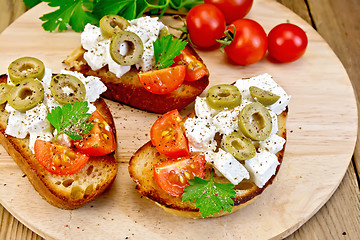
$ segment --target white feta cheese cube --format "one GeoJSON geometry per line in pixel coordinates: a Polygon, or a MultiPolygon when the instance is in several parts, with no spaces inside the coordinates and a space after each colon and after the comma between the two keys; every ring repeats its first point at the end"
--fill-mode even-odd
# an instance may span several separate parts
{"type": "Polygon", "coordinates": [[[239,129],[238,122],[239,115],[241,110],[239,109],[241,108],[236,107],[235,109],[223,111],[219,113],[213,117],[212,121],[214,125],[221,134],[227,135],[239,129]]]}
{"type": "Polygon", "coordinates": [[[276,83],[272,78],[272,76],[266,73],[261,75],[260,75],[247,79],[240,79],[236,81],[235,85],[240,91],[242,95],[243,99],[252,99],[251,95],[250,94],[249,87],[254,86],[258,87],[265,90],[269,91],[276,95],[280,96],[279,100],[273,104],[269,106],[267,106],[267,108],[273,111],[278,115],[283,111],[284,111],[289,103],[291,96],[288,95],[281,86],[276,83]]]}
{"type": "Polygon", "coordinates": [[[269,111],[271,117],[272,123],[272,127],[270,135],[275,134],[278,132],[278,118],[277,116],[273,111],[269,110],[269,111]]]}
{"type": "Polygon", "coordinates": [[[271,177],[275,174],[277,166],[279,165],[278,159],[277,159],[276,155],[270,152],[263,150],[260,149],[260,152],[255,155],[255,157],[247,160],[245,160],[245,166],[248,171],[249,171],[250,175],[250,180],[254,182],[259,188],[262,188],[271,177]]]}
{"type": "Polygon", "coordinates": [[[282,150],[284,145],[286,141],[285,139],[281,137],[276,134],[273,134],[263,141],[259,141],[260,145],[260,148],[275,154],[281,150],[282,150]]]}
{"type": "Polygon", "coordinates": [[[218,152],[205,152],[205,160],[209,163],[213,164],[216,169],[233,184],[236,185],[240,183],[243,179],[249,179],[250,177],[249,173],[246,168],[229,153],[221,149],[220,148],[218,152]]]}
{"type": "Polygon", "coordinates": [[[215,141],[214,137],[217,131],[216,127],[211,124],[208,119],[199,118],[198,116],[193,118],[189,118],[185,121],[184,126],[186,135],[188,139],[189,146],[190,152],[204,152],[210,150],[215,150],[217,145],[216,141],[215,141]]]}

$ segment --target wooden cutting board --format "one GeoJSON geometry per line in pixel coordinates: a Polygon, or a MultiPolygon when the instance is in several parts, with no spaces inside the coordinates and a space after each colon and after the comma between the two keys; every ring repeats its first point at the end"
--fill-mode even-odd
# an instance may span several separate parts
{"type": "MultiPolygon", "coordinates": [[[[341,63],[333,52],[316,31],[299,17],[283,6],[272,0],[257,0],[247,17],[258,21],[268,33],[277,24],[288,21],[297,24],[305,30],[310,40],[306,54],[298,61],[286,64],[273,63],[267,57],[255,64],[244,67],[232,65],[219,51],[198,51],[211,72],[210,85],[221,83],[231,83],[239,78],[249,77],[267,72],[292,96],[289,107],[288,130],[288,139],[284,161],[276,180],[256,201],[239,212],[221,218],[193,220],[174,216],[167,213],[148,200],[140,197],[127,171],[127,164],[132,154],[143,144],[149,140],[149,128],[158,115],[144,112],[107,100],[116,122],[118,142],[117,157],[119,164],[119,173],[112,187],[98,199],[80,209],[74,210],[60,210],[50,205],[40,197],[17,166],[1,146],[0,151],[0,203],[20,221],[40,235],[48,239],[218,239],[281,239],[296,230],[321,208],[337,188],[343,177],[353,154],[357,131],[357,112],[354,94],[348,77],[341,63]]],[[[80,44],[80,34],[70,31],[59,33],[45,32],[41,27],[40,16],[53,10],[42,4],[24,14],[0,35],[0,73],[6,73],[8,64],[16,58],[24,56],[33,56],[42,59],[46,66],[57,72],[66,67],[61,63],[70,52],[80,44]]],[[[180,24],[168,16],[164,21],[174,26],[180,24]]],[[[193,109],[191,105],[180,113],[185,114],[193,109]]]]}

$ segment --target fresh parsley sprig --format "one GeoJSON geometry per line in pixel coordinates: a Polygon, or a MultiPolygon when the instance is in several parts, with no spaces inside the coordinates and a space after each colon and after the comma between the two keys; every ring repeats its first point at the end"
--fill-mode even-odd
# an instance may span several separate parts
{"type": "Polygon", "coordinates": [[[57,135],[55,137],[55,141],[59,135],[64,134],[68,135],[71,139],[76,140],[81,140],[82,136],[81,135],[89,132],[94,125],[87,121],[91,114],[87,113],[88,109],[89,110],[87,101],[83,101],[81,102],[75,102],[73,105],[69,103],[60,107],[56,107],[49,112],[47,116],[47,120],[54,126],[57,131],[57,135]]]}
{"type": "Polygon", "coordinates": [[[234,185],[230,183],[218,183],[214,181],[212,172],[209,181],[205,180],[198,177],[191,179],[187,182],[191,185],[184,188],[184,192],[182,196],[182,201],[196,201],[196,206],[199,210],[201,214],[204,218],[219,212],[223,210],[231,212],[234,202],[232,198],[235,198],[236,193],[234,189],[234,185]]]}
{"type": "Polygon", "coordinates": [[[155,68],[157,69],[161,69],[169,67],[170,65],[174,63],[174,59],[185,47],[187,43],[187,42],[177,38],[174,38],[172,34],[169,35],[165,36],[164,36],[159,39],[155,40],[153,43],[154,48],[155,68]]]}
{"type": "Polygon", "coordinates": [[[202,0],[160,0],[156,1],[144,0],[23,0],[23,1],[27,7],[32,7],[41,2],[47,2],[50,7],[60,7],[56,10],[44,15],[39,18],[44,21],[43,26],[44,30],[52,32],[56,30],[61,31],[67,30],[70,27],[77,32],[83,31],[85,25],[89,23],[97,25],[100,19],[104,16],[110,14],[114,14],[119,15],[129,20],[141,17],[145,12],[149,12],[152,14],[158,14],[160,18],[169,7],[176,10],[183,8],[189,9],[198,4],[202,3],[202,0]]]}

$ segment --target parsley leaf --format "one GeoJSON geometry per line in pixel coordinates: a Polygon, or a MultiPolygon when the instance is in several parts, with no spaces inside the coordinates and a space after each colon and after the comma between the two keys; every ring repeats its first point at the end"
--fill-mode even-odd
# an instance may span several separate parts
{"type": "Polygon", "coordinates": [[[87,121],[91,114],[87,113],[88,109],[89,110],[87,101],[83,101],[81,102],[75,102],[72,106],[70,103],[62,106],[63,107],[55,107],[47,116],[47,120],[54,126],[57,131],[57,136],[56,134],[55,139],[61,134],[65,134],[74,140],[81,140],[82,136],[81,135],[89,132],[94,125],[87,121]]]}
{"type": "Polygon", "coordinates": [[[234,189],[234,185],[230,183],[218,183],[213,180],[213,173],[212,173],[209,181],[196,177],[187,182],[191,185],[184,188],[184,192],[182,196],[182,201],[196,201],[196,206],[199,210],[201,214],[204,218],[214,214],[222,209],[226,211],[231,212],[234,203],[232,198],[235,198],[236,193],[234,189]]]}
{"type": "Polygon", "coordinates": [[[26,7],[27,7],[31,8],[35,6],[41,2],[43,1],[40,0],[23,0],[24,3],[26,7]]]}
{"type": "Polygon", "coordinates": [[[155,64],[155,68],[160,69],[168,67],[175,62],[172,60],[178,55],[179,55],[181,50],[185,48],[187,42],[177,38],[173,38],[173,34],[169,34],[171,35],[164,36],[157,40],[153,42],[154,50],[155,64]]]}
{"type": "Polygon", "coordinates": [[[92,10],[94,2],[91,0],[50,0],[52,1],[47,0],[42,2],[49,2],[49,7],[58,7],[60,8],[39,18],[45,22],[42,25],[45,30],[52,32],[58,29],[59,32],[66,30],[71,26],[74,31],[78,32],[82,31],[87,23],[97,24],[98,20],[91,12],[86,10],[87,9],[92,10]]]}

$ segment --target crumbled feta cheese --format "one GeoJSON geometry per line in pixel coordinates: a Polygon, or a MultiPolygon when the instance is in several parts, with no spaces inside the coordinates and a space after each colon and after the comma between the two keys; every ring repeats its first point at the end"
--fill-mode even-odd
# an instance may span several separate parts
{"type": "Polygon", "coordinates": [[[278,159],[276,155],[268,151],[259,149],[261,151],[254,156],[256,157],[246,160],[245,161],[245,166],[248,171],[249,171],[250,175],[250,180],[251,180],[260,188],[262,188],[266,183],[275,173],[276,169],[279,164],[278,159]]]}
{"type": "Polygon", "coordinates": [[[266,73],[264,74],[253,77],[249,79],[240,79],[236,81],[235,86],[240,90],[243,99],[252,99],[251,95],[250,94],[249,87],[254,86],[256,86],[260,88],[271,92],[276,95],[280,96],[279,100],[273,104],[269,106],[267,106],[267,108],[273,111],[277,114],[279,114],[284,111],[289,103],[291,96],[288,95],[281,86],[280,86],[273,80],[271,75],[270,75],[266,73]]]}
{"type": "MultiPolygon", "coordinates": [[[[21,112],[17,111],[7,104],[5,108],[6,111],[10,112],[7,127],[4,133],[21,139],[25,138],[29,133],[31,140],[40,136],[45,136],[46,139],[51,138],[49,140],[53,138],[52,132],[50,124],[46,118],[47,114],[47,107],[42,103],[35,107],[25,112],[21,112]]],[[[30,141],[29,146],[33,151],[35,141],[30,141]]]]}
{"type": "Polygon", "coordinates": [[[260,148],[275,154],[281,150],[282,150],[284,145],[286,141],[285,139],[281,137],[276,134],[273,134],[263,141],[259,141],[260,145],[260,148]]]}
{"type": "Polygon", "coordinates": [[[102,81],[98,77],[92,76],[85,77],[82,73],[69,71],[65,70],[61,70],[60,74],[68,74],[76,77],[84,83],[86,91],[85,100],[91,103],[95,102],[100,96],[101,94],[107,90],[107,88],[102,81]]]}
{"type": "Polygon", "coordinates": [[[195,112],[197,117],[210,119],[218,113],[220,112],[208,106],[207,101],[206,103],[206,98],[197,96],[195,100],[195,112]]]}
{"type": "MultiPolygon", "coordinates": [[[[81,35],[81,43],[84,49],[87,50],[84,54],[84,58],[90,67],[95,71],[107,65],[108,65],[109,71],[115,74],[119,78],[124,74],[130,70],[131,66],[121,66],[112,59],[110,53],[110,39],[105,38],[101,35],[101,31],[99,27],[87,23],[81,35]]],[[[142,58],[135,66],[142,71],[152,70],[154,63],[154,54],[153,43],[158,37],[161,29],[165,27],[164,23],[159,22],[157,17],[152,18],[148,16],[129,21],[130,25],[124,30],[133,32],[139,36],[143,43],[144,51],[142,58]]],[[[128,46],[126,43],[122,43],[119,48],[120,54],[125,55],[128,51],[128,46]]]]}
{"type": "Polygon", "coordinates": [[[86,24],[84,30],[81,35],[81,43],[83,47],[85,50],[89,50],[96,47],[99,41],[105,40],[104,39],[102,36],[100,28],[91,24],[87,23],[89,24],[86,24]]]}
{"type": "Polygon", "coordinates": [[[144,51],[143,55],[139,63],[135,64],[137,68],[143,71],[151,70],[154,65],[154,53],[153,42],[158,39],[159,34],[161,29],[165,27],[163,23],[158,21],[158,17],[152,17],[147,16],[139,18],[129,21],[130,25],[124,30],[133,32],[139,36],[143,43],[144,51]]]}
{"type": "MultiPolygon", "coordinates": [[[[40,81],[44,88],[44,98],[43,102],[25,112],[17,111],[8,104],[6,104],[5,109],[9,114],[8,123],[4,134],[23,139],[29,135],[30,140],[29,143],[29,148],[34,152],[34,144],[37,138],[47,141],[53,140],[53,131],[49,122],[46,118],[48,113],[54,108],[62,105],[57,102],[51,93],[50,84],[52,77],[52,70],[48,68],[45,68],[44,77],[40,81]]],[[[101,82],[99,78],[90,76],[91,77],[84,77],[81,73],[62,70],[61,74],[69,74],[74,76],[81,80],[84,84],[86,89],[86,94],[85,99],[88,103],[89,109],[88,113],[94,112],[97,108],[91,103],[97,100],[103,92],[106,91],[106,86],[101,82]]],[[[65,86],[62,90],[70,92],[73,90],[65,86]]]]}
{"type": "Polygon", "coordinates": [[[206,119],[196,117],[194,118],[189,118],[185,121],[184,126],[187,138],[188,138],[190,151],[193,152],[197,152],[202,151],[202,152],[210,150],[215,150],[217,145],[217,144],[214,138],[215,134],[217,131],[215,126],[213,125],[206,119]]]}
{"type": "Polygon", "coordinates": [[[107,49],[109,49],[110,41],[111,40],[107,39],[97,43],[97,45],[84,53],[84,58],[88,64],[91,68],[91,69],[95,71],[100,69],[106,65],[107,63],[107,59],[106,57],[107,53],[107,49]]]}
{"type": "MultiPolygon", "coordinates": [[[[106,51],[105,52],[106,56],[105,56],[107,64],[108,64],[109,71],[113,73],[119,78],[126,73],[131,70],[131,66],[124,66],[119,64],[112,59],[110,52],[110,46],[109,43],[106,47],[106,51]]],[[[124,43],[120,45],[120,50],[119,48],[120,54],[125,55],[128,50],[128,45],[125,43],[124,43]]]]}
{"type": "Polygon", "coordinates": [[[233,184],[236,185],[240,183],[243,179],[249,179],[250,177],[249,173],[245,167],[229,153],[221,149],[220,148],[218,152],[205,152],[205,160],[209,163],[213,164],[216,169],[233,184]]]}

